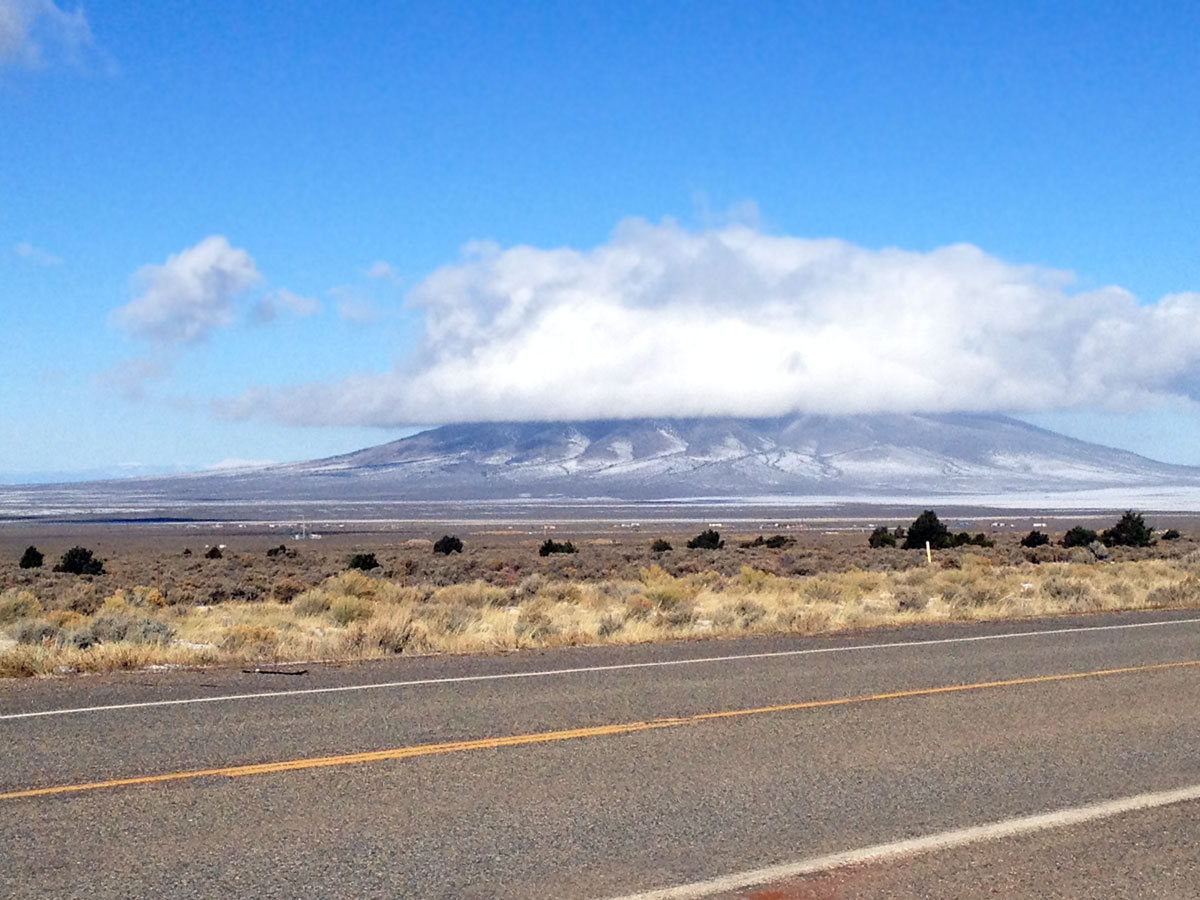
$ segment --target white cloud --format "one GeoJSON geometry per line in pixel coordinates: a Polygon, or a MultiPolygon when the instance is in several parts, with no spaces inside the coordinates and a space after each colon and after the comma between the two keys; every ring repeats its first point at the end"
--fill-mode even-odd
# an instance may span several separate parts
{"type": "Polygon", "coordinates": [[[608,243],[589,251],[471,244],[460,261],[437,270],[411,292],[407,302],[425,313],[425,338],[418,355],[399,370],[280,390],[252,390],[219,408],[228,415],[292,422],[387,425],[483,420],[722,415],[770,416],[799,411],[839,413],[902,411],[1035,411],[1089,406],[1138,407],[1176,397],[1200,398],[1200,293],[1177,294],[1145,306],[1119,287],[1075,293],[1069,273],[1002,261],[970,245],[954,245],[927,252],[865,249],[842,241],[775,236],[738,224],[697,232],[634,220],[619,226],[608,243]]]}
{"type": "Polygon", "coordinates": [[[370,265],[365,272],[368,278],[379,280],[384,280],[394,282],[398,280],[398,276],[392,266],[384,260],[377,260],[370,265]]]}
{"type": "Polygon", "coordinates": [[[63,260],[47,251],[26,242],[18,242],[13,247],[13,251],[22,258],[41,266],[53,266],[62,264],[63,260]]]}
{"type": "Polygon", "coordinates": [[[300,318],[308,318],[321,312],[322,307],[320,301],[314,298],[301,296],[282,288],[267,294],[260,298],[252,313],[253,320],[260,323],[267,323],[276,320],[281,312],[287,312],[300,318]]]}
{"type": "Polygon", "coordinates": [[[212,235],[195,245],[169,257],[163,265],[145,265],[134,277],[142,292],[130,303],[114,311],[111,317],[113,323],[133,335],[163,343],[194,343],[206,339],[213,330],[228,327],[233,321],[235,300],[249,287],[261,280],[253,260],[245,250],[232,247],[224,236],[212,235]]]}
{"type": "Polygon", "coordinates": [[[50,0],[0,0],[0,67],[10,65],[28,68],[39,68],[47,64],[51,53],[60,53],[73,59],[81,49],[92,44],[93,36],[83,9],[79,6],[69,13],[50,0]]]}

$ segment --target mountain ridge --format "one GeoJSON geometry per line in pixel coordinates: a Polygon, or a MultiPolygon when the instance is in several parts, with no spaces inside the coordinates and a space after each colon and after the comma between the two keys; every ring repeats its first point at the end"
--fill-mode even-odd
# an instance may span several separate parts
{"type": "Polygon", "coordinates": [[[271,467],[271,474],[312,479],[354,477],[385,481],[419,498],[469,499],[508,496],[608,496],[627,499],[709,496],[902,493],[1037,491],[1073,490],[1115,486],[1200,483],[1200,469],[1158,462],[1136,454],[1071,438],[1004,416],[984,414],[888,414],[852,416],[803,415],[758,419],[720,418],[669,418],[448,425],[363,450],[311,462],[271,467]]]}
{"type": "Polygon", "coordinates": [[[1200,497],[1200,468],[1169,464],[1069,437],[1005,416],[989,414],[883,414],[850,416],[798,415],[763,419],[703,418],[604,419],[569,422],[507,422],[443,426],[354,452],[306,462],[87,483],[0,488],[0,512],[41,516],[49,510],[164,509],[191,505],[464,503],[503,501],[576,503],[598,501],[736,501],[751,498],[807,503],[806,497],[871,503],[875,497],[923,502],[929,497],[1045,498],[1101,491],[1120,497],[1139,491],[1175,497],[1182,488],[1200,497]]]}

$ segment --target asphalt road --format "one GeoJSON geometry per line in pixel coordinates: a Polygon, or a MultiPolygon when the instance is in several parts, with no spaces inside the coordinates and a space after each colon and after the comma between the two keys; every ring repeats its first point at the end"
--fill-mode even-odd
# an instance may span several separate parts
{"type": "MultiPolygon", "coordinates": [[[[233,672],[153,673],[0,684],[0,897],[299,897],[613,898],[895,841],[1200,783],[1200,624],[1186,611],[906,630],[815,640],[760,639],[319,667],[295,676],[233,672]]],[[[967,896],[1092,897],[1200,897],[1199,800],[714,896],[799,898],[967,896]]]]}

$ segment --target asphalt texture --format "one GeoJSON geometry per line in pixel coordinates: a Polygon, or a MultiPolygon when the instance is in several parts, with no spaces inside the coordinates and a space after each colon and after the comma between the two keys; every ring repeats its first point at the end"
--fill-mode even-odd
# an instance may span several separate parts
{"type": "MultiPolygon", "coordinates": [[[[856,697],[870,700],[669,724],[660,728],[334,764],[233,777],[224,774],[0,800],[0,897],[279,897],[605,898],[619,896],[911,837],[1200,782],[1200,666],[1164,668],[895,697],[880,695],[1200,660],[1200,622],[1117,629],[1102,626],[1193,618],[1184,611],[875,632],[824,639],[764,639],[564,650],[487,657],[431,658],[337,667],[311,664],[304,675],[245,674],[239,671],[163,672],[0,684],[0,794],[126,778],[613,725],[856,697]],[[279,696],[277,692],[761,654],[783,655],[279,696]],[[13,718],[31,712],[245,694],[250,698],[13,718]],[[958,638],[1065,628],[1089,629],[972,641],[958,638]]],[[[851,893],[816,892],[820,879],[786,887],[785,897],[1063,896],[1200,897],[1196,803],[855,870],[866,880],[851,893]],[[1157,860],[1150,880],[1136,860],[1157,860]]]]}
{"type": "Polygon", "coordinates": [[[927,900],[958,900],[962,898],[1044,898],[1048,900],[1193,900],[1200,897],[1200,861],[1194,845],[1200,830],[1200,803],[1195,802],[1119,816],[1110,820],[970,846],[946,852],[918,855],[894,862],[852,866],[806,877],[768,883],[734,892],[713,894],[711,900],[898,900],[912,897],[927,900]]]}

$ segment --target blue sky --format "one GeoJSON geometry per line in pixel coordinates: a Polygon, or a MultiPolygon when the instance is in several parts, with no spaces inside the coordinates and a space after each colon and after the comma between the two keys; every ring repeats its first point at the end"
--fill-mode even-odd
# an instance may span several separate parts
{"type": "Polygon", "coordinates": [[[0,479],[213,465],[226,460],[293,460],[355,449],[440,421],[555,415],[979,409],[1018,413],[1034,422],[1169,460],[1200,464],[1200,166],[1200,71],[1193,62],[1200,12],[1194,4],[728,3],[130,3],[0,0],[0,392],[0,479]]]}

